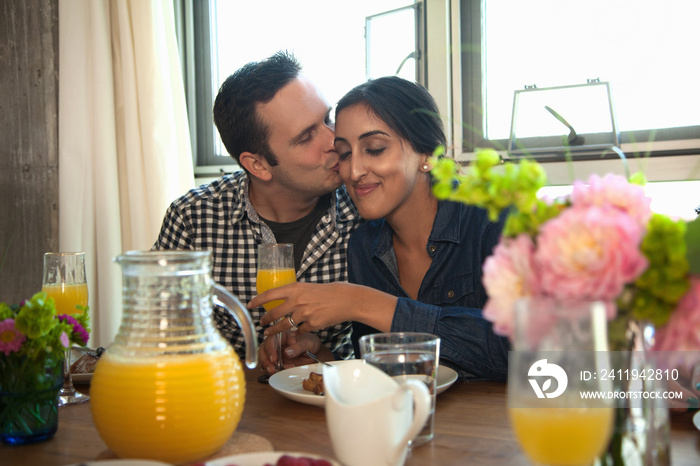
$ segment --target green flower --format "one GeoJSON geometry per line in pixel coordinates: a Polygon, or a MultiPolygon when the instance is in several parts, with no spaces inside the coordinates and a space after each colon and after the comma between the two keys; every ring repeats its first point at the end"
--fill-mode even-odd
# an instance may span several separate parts
{"type": "Polygon", "coordinates": [[[4,320],[8,318],[14,318],[15,314],[12,308],[7,304],[3,302],[0,302],[0,321],[4,320]]]}
{"type": "Polygon", "coordinates": [[[635,318],[648,320],[659,326],[665,324],[682,296],[686,293],[689,287],[688,275],[689,263],[686,254],[686,224],[683,220],[675,221],[664,215],[653,214],[648,224],[648,229],[641,246],[642,251],[649,262],[647,270],[635,281],[632,293],[619,303],[619,307],[628,307],[635,318]]]}
{"type": "Polygon", "coordinates": [[[46,298],[46,293],[40,292],[34,295],[31,299],[23,302],[15,320],[15,325],[16,329],[24,334],[30,339],[37,339],[47,334],[56,324],[54,318],[56,314],[53,298],[46,298]]]}
{"type": "Polygon", "coordinates": [[[512,211],[503,234],[507,236],[516,236],[520,233],[527,232],[533,235],[542,223],[560,212],[560,207],[550,206],[537,199],[537,191],[546,184],[546,175],[544,170],[538,163],[524,160],[517,164],[508,162],[502,163],[500,155],[493,149],[477,150],[475,160],[462,173],[458,173],[458,166],[454,160],[445,158],[432,159],[433,168],[431,172],[434,179],[433,192],[436,198],[455,201],[484,208],[492,221],[496,221],[504,210],[514,207],[516,212],[512,211]]]}

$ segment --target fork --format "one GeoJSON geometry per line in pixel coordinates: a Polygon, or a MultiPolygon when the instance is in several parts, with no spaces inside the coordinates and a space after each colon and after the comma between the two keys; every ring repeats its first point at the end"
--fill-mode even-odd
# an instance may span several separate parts
{"type": "Polygon", "coordinates": [[[327,366],[332,367],[329,363],[319,360],[314,354],[309,351],[306,351],[306,354],[312,359],[316,362],[327,366]]]}

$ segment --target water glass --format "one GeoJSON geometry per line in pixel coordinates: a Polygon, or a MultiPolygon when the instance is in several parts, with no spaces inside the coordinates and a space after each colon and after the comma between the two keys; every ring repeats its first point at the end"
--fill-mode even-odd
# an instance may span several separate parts
{"type": "Polygon", "coordinates": [[[389,375],[401,381],[411,379],[423,381],[428,387],[431,397],[431,403],[430,414],[422,430],[409,443],[410,447],[415,447],[426,443],[433,439],[434,416],[436,397],[436,385],[437,369],[439,358],[440,338],[434,335],[425,333],[393,332],[367,335],[360,338],[361,357],[369,363],[379,368],[389,375]]]}

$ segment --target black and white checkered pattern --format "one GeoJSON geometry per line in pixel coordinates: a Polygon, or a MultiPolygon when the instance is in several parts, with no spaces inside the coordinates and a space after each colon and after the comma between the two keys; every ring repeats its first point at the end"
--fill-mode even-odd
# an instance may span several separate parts
{"type": "MultiPolygon", "coordinates": [[[[273,232],[259,218],[248,198],[248,179],[243,171],[222,177],[209,184],[199,186],[173,202],[166,212],[159,236],[152,249],[165,250],[184,249],[211,250],[213,257],[213,279],[236,295],[245,304],[256,295],[256,253],[258,244],[275,242],[273,232]]],[[[332,198],[328,213],[322,217],[312,238],[307,246],[301,266],[297,273],[297,281],[317,283],[347,281],[346,249],[350,235],[359,224],[360,218],[345,189],[341,187],[332,198]]],[[[349,321],[317,332],[318,337],[332,350],[337,358],[350,358],[353,353],[350,337],[351,326],[349,321]]],[[[243,336],[234,320],[224,309],[215,308],[214,318],[223,336],[229,340],[240,356],[245,352],[243,336]]],[[[259,343],[263,341],[262,328],[257,324],[265,309],[260,308],[249,311],[258,332],[259,343]]]]}

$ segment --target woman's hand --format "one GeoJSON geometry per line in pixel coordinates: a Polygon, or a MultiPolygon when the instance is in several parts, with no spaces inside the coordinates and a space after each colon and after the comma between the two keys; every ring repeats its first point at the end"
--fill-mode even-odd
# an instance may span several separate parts
{"type": "Polygon", "coordinates": [[[397,301],[396,297],[368,287],[341,282],[322,284],[299,282],[266,291],[251,300],[247,307],[251,309],[273,300],[284,300],[283,303],[263,315],[260,322],[263,327],[285,316],[292,317],[284,319],[265,330],[266,336],[290,330],[294,322],[299,333],[305,333],[329,327],[342,322],[356,320],[383,331],[389,331],[397,301]]]}
{"type": "MultiPolygon", "coordinates": [[[[282,332],[283,361],[283,365],[285,369],[303,365],[312,364],[315,362],[305,354],[309,351],[317,356],[320,360],[326,361],[334,359],[332,352],[326,347],[316,335],[311,333],[299,334],[296,332],[282,332]]],[[[275,373],[275,365],[277,361],[277,340],[274,335],[265,339],[259,348],[259,365],[270,374],[275,373]]]]}

